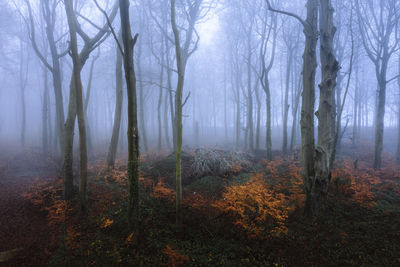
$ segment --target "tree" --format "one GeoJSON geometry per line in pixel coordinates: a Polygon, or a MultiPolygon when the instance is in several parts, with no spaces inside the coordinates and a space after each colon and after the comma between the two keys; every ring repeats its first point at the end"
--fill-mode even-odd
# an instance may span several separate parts
{"type": "Polygon", "coordinates": [[[331,178],[331,169],[333,161],[331,159],[336,142],[334,137],[335,129],[335,91],[337,75],[339,68],[339,64],[335,57],[333,49],[333,40],[335,35],[336,29],[333,23],[333,9],[331,0],[321,0],[320,15],[320,48],[321,70],[321,82],[319,85],[320,92],[319,103],[319,107],[316,113],[318,120],[318,138],[317,147],[315,153],[315,160],[314,164],[315,172],[314,184],[311,191],[311,206],[312,214],[317,214],[326,204],[329,183],[331,178]]]}
{"type": "Polygon", "coordinates": [[[181,161],[182,145],[182,109],[187,99],[183,103],[182,99],[184,83],[185,71],[188,59],[197,50],[199,38],[195,30],[195,26],[200,14],[202,0],[194,0],[186,2],[185,9],[188,23],[188,27],[186,30],[186,37],[182,47],[181,44],[180,34],[176,20],[176,13],[175,0],[171,0],[171,24],[174,36],[177,71],[178,78],[175,96],[175,114],[176,136],[176,211],[176,219],[178,226],[181,222],[182,181],[181,161]],[[196,34],[197,38],[195,45],[192,49],[190,47],[194,33],[196,34]]]}
{"type": "Polygon", "coordinates": [[[274,16],[271,11],[268,33],[267,31],[268,21],[268,17],[265,17],[262,21],[261,46],[260,47],[261,69],[260,82],[264,91],[266,95],[266,107],[267,111],[266,122],[266,148],[267,152],[266,154],[267,160],[272,160],[272,140],[271,117],[271,92],[270,87],[269,74],[273,66],[274,61],[275,57],[276,41],[277,37],[277,19],[275,15],[274,16]],[[272,48],[268,64],[267,61],[268,45],[270,41],[270,38],[272,38],[272,48]]]}
{"type": "Polygon", "coordinates": [[[86,195],[87,173],[87,153],[86,136],[85,117],[84,112],[82,91],[81,70],[81,63],[78,51],[77,34],[75,17],[73,7],[72,0],[65,0],[65,9],[69,26],[71,55],[73,63],[73,78],[72,76],[73,85],[71,82],[71,90],[75,89],[75,97],[77,112],[79,132],[80,154],[80,171],[79,194],[82,208],[86,210],[86,195]]]}
{"type": "Polygon", "coordinates": [[[121,124],[122,111],[123,91],[123,85],[122,62],[122,55],[117,45],[116,52],[116,66],[115,70],[116,84],[116,96],[115,111],[113,127],[112,136],[109,147],[107,158],[107,163],[109,167],[114,167],[115,159],[118,145],[118,141],[120,132],[121,124]]]}
{"type": "Polygon", "coordinates": [[[52,74],[56,106],[56,123],[57,135],[61,150],[63,147],[64,113],[63,102],[62,87],[60,59],[68,53],[69,47],[64,51],[59,52],[57,48],[61,45],[59,43],[63,38],[56,39],[55,35],[56,31],[57,12],[56,11],[59,1],[53,0],[41,0],[40,2],[41,12],[45,22],[46,35],[51,55],[51,63],[48,62],[44,54],[40,50],[37,44],[36,39],[34,16],[32,10],[29,0],[25,0],[28,8],[30,33],[30,38],[34,51],[43,64],[52,74]]]}
{"type": "MultiPolygon", "coordinates": [[[[74,86],[78,83],[74,81],[75,75],[74,73],[71,78],[70,87],[70,94],[68,108],[68,115],[65,124],[63,140],[63,172],[62,174],[64,186],[64,198],[68,200],[72,198],[73,194],[73,170],[72,166],[73,162],[73,140],[75,124],[75,120],[77,115],[77,108],[76,93],[77,91],[74,86]]],[[[86,33],[82,29],[75,15],[74,11],[70,14],[75,22],[73,23],[76,33],[83,39],[83,46],[79,53],[79,71],[81,71],[89,56],[92,51],[101,44],[110,33],[107,29],[115,17],[118,9],[118,3],[115,3],[109,16],[107,21],[102,28],[98,28],[98,32],[92,38],[86,33]]],[[[81,175],[80,180],[80,192],[81,200],[85,201],[86,195],[86,177],[81,175]]],[[[84,139],[82,144],[80,139],[80,144],[82,145],[81,150],[86,144],[84,139]]],[[[80,135],[86,135],[86,131],[80,130],[80,135]]],[[[80,129],[85,121],[81,121],[80,129]]],[[[80,151],[81,154],[86,152],[80,151]]],[[[82,157],[81,160],[81,168],[82,164],[82,157]]],[[[79,124],[79,117],[78,119],[78,126],[79,124]]],[[[82,170],[84,174],[86,172],[82,170]]]]}
{"type": "Polygon", "coordinates": [[[129,187],[128,204],[128,221],[130,228],[136,228],[139,215],[139,159],[140,161],[139,152],[139,137],[137,111],[136,81],[136,77],[133,59],[134,57],[134,48],[138,37],[138,33],[132,38],[129,13],[129,0],[119,0],[120,10],[121,29],[123,48],[119,45],[123,57],[125,74],[125,78],[127,90],[128,108],[128,129],[127,133],[128,139],[128,183],[129,187]]]}
{"type": "Polygon", "coordinates": [[[394,79],[387,79],[387,73],[389,62],[392,56],[399,48],[400,38],[396,38],[400,33],[400,2],[396,0],[383,0],[379,1],[367,0],[363,1],[355,0],[358,22],[362,39],[363,46],[369,58],[375,66],[375,72],[378,84],[377,103],[375,115],[375,139],[374,162],[374,169],[380,169],[382,162],[382,157],[384,124],[384,120],[386,100],[386,88],[388,83],[394,79]]]}
{"type": "Polygon", "coordinates": [[[399,95],[398,100],[399,101],[398,106],[398,131],[397,144],[396,159],[397,163],[400,163],[400,57],[399,55],[398,62],[398,70],[399,74],[397,78],[398,92],[399,95]]]}
{"type": "Polygon", "coordinates": [[[336,77],[339,66],[333,53],[333,40],[336,28],[333,25],[333,8],[330,0],[320,0],[321,6],[320,26],[321,36],[321,47],[320,49],[322,80],[319,86],[320,90],[320,97],[319,108],[316,113],[318,120],[318,143],[315,150],[314,137],[314,120],[315,92],[315,77],[317,65],[316,60],[316,49],[319,31],[318,30],[318,15],[319,1],[315,0],[307,0],[307,17],[305,21],[297,15],[289,12],[273,9],[268,0],[267,3],[270,10],[296,18],[302,24],[306,40],[303,56],[303,86],[301,120],[302,146],[301,157],[303,182],[305,187],[306,195],[306,199],[305,214],[312,216],[318,215],[319,211],[324,208],[327,197],[327,191],[330,179],[330,172],[331,168],[330,161],[334,141],[333,134],[333,130],[335,114],[334,109],[334,89],[336,85],[336,77]]]}

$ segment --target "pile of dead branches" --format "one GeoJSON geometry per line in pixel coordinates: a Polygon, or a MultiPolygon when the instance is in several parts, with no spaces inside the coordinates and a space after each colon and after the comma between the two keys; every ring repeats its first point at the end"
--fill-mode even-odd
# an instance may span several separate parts
{"type": "Polygon", "coordinates": [[[251,155],[243,152],[238,152],[221,150],[205,149],[197,149],[194,156],[194,160],[191,166],[190,171],[191,176],[195,177],[214,176],[224,176],[230,173],[238,172],[251,167],[251,155]]]}

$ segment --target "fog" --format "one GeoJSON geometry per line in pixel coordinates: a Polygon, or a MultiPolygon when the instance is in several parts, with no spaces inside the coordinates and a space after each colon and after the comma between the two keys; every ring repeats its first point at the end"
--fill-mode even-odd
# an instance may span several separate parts
{"type": "Polygon", "coordinates": [[[400,113],[400,0],[26,0],[0,1],[0,234],[0,252],[0,262],[14,260],[16,265],[43,265],[49,261],[56,265],[85,266],[91,264],[160,265],[177,266],[192,258],[194,265],[316,265],[345,265],[356,262],[360,265],[393,265],[398,233],[390,234],[399,215],[400,113]],[[300,209],[305,217],[322,219],[311,223],[301,218],[300,209]],[[37,244],[40,251],[34,263],[26,259],[36,256],[37,244]],[[36,233],[53,233],[40,239],[36,233]],[[15,236],[8,234],[25,229],[15,236]]]}
{"type": "MultiPolygon", "coordinates": [[[[187,101],[183,109],[183,131],[184,147],[213,146],[242,149],[265,149],[266,114],[265,93],[260,84],[260,49],[263,27],[271,26],[265,1],[202,1],[200,11],[195,23],[195,30],[189,48],[193,53],[188,60],[183,93],[187,101]],[[250,97],[246,90],[251,87],[250,97]],[[249,126],[249,111],[252,119],[249,126]],[[252,103],[249,109],[249,96],[252,103]]],[[[0,127],[1,145],[21,149],[23,134],[25,139],[24,148],[40,149],[43,144],[43,135],[47,135],[47,141],[52,151],[61,151],[56,141],[54,92],[51,74],[43,65],[32,46],[31,28],[27,6],[24,1],[9,1],[1,3],[1,55],[0,127]],[[43,101],[49,101],[47,133],[43,132],[43,101]]],[[[172,32],[167,21],[163,21],[168,15],[168,3],[164,1],[133,1],[131,28],[140,35],[135,51],[135,65],[137,74],[140,144],[142,152],[158,149],[159,128],[161,124],[161,149],[172,152],[172,139],[170,104],[169,93],[175,90],[177,79],[174,65],[175,51],[169,41],[169,66],[161,67],[171,69],[169,85],[165,72],[160,80],[161,57],[165,52],[161,44],[165,38],[172,42],[172,32]],[[161,117],[157,118],[160,104],[161,117]]],[[[344,128],[343,141],[362,138],[372,141],[376,104],[377,81],[374,64],[370,59],[363,45],[360,23],[357,19],[356,7],[349,1],[334,1],[336,8],[334,19],[338,29],[335,38],[334,49],[340,65],[339,75],[342,100],[348,75],[351,49],[351,33],[354,40],[354,64],[341,122],[344,128]]],[[[299,89],[304,39],[300,24],[295,19],[284,16],[277,16],[275,58],[269,76],[271,96],[271,118],[273,150],[281,150],[287,66],[290,58],[287,128],[289,143],[292,125],[299,127],[299,117],[293,118],[296,93],[299,89]]],[[[91,92],[87,110],[88,137],[94,150],[99,153],[106,150],[111,137],[115,105],[115,77],[116,43],[111,34],[91,54],[82,71],[82,78],[85,98],[89,80],[91,80],[91,92]],[[93,74],[90,78],[90,66],[94,59],[93,74]]],[[[387,84],[385,113],[384,117],[386,149],[395,152],[399,108],[399,82],[395,77],[399,72],[397,24],[391,35],[389,44],[395,50],[389,60],[386,78],[391,81],[387,84]]],[[[95,25],[102,25],[106,22],[104,16],[92,1],[77,1],[78,21],[86,33],[93,35],[96,31],[95,25]]],[[[40,1],[33,1],[31,5],[35,31],[35,41],[41,54],[49,61],[51,60],[40,1]]],[[[55,25],[54,34],[59,54],[68,46],[67,25],[62,3],[58,3],[54,13],[55,25]]],[[[63,106],[66,114],[69,98],[69,86],[72,68],[71,58],[68,54],[60,58],[62,84],[63,106]]],[[[305,10],[303,1],[280,1],[276,6],[304,16],[305,10]]],[[[127,115],[123,112],[121,125],[120,152],[125,151],[127,115]]],[[[183,11],[183,3],[178,2],[178,23],[184,32],[188,22],[183,11]]],[[[269,63],[274,36],[268,36],[266,47],[266,59],[269,63]]],[[[294,146],[300,143],[300,132],[298,128],[294,137],[294,146]]],[[[361,16],[374,14],[361,6],[361,16]]],[[[118,32],[119,22],[118,16],[113,23],[113,28],[118,32]]],[[[102,1],[101,6],[111,6],[112,2],[102,1]]],[[[374,38],[370,32],[366,38],[374,38]]],[[[373,45],[374,40],[364,42],[373,45]]],[[[125,94],[123,105],[127,105],[125,94]]],[[[317,84],[320,76],[317,70],[317,84]]]]}

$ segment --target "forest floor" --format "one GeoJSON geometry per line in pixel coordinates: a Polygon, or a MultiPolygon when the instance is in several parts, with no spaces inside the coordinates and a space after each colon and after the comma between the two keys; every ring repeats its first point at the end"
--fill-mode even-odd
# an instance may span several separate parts
{"type": "Polygon", "coordinates": [[[69,203],[62,200],[62,180],[57,175],[60,166],[44,159],[32,152],[6,159],[0,159],[0,266],[125,266],[129,265],[154,266],[328,266],[400,266],[400,168],[389,155],[384,155],[385,166],[379,171],[372,170],[372,149],[366,144],[361,144],[357,150],[346,145],[335,167],[331,183],[327,208],[318,218],[309,219],[302,216],[304,201],[299,162],[291,156],[284,159],[277,154],[272,162],[251,155],[216,150],[191,151],[185,151],[183,158],[183,225],[179,228],[175,226],[174,156],[151,153],[142,155],[140,211],[140,224],[134,233],[127,228],[126,209],[127,187],[125,158],[118,159],[115,169],[109,170],[101,156],[92,161],[89,168],[88,212],[80,212],[77,198],[69,203]],[[220,157],[220,163],[197,160],[220,157]]]}

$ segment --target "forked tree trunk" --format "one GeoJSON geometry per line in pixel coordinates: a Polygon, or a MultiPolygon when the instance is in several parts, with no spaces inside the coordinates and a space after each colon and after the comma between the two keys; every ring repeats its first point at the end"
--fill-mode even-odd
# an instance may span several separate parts
{"type": "Polygon", "coordinates": [[[73,64],[73,79],[74,84],[71,88],[75,89],[75,97],[77,112],[79,132],[80,154],[80,172],[79,193],[81,205],[82,209],[86,209],[87,202],[86,200],[87,194],[86,190],[87,184],[87,150],[86,137],[85,116],[84,112],[82,90],[81,73],[81,63],[78,52],[76,30],[76,26],[74,18],[74,13],[72,4],[72,0],[65,0],[65,8],[69,27],[70,37],[70,43],[71,53],[73,64]]]}

